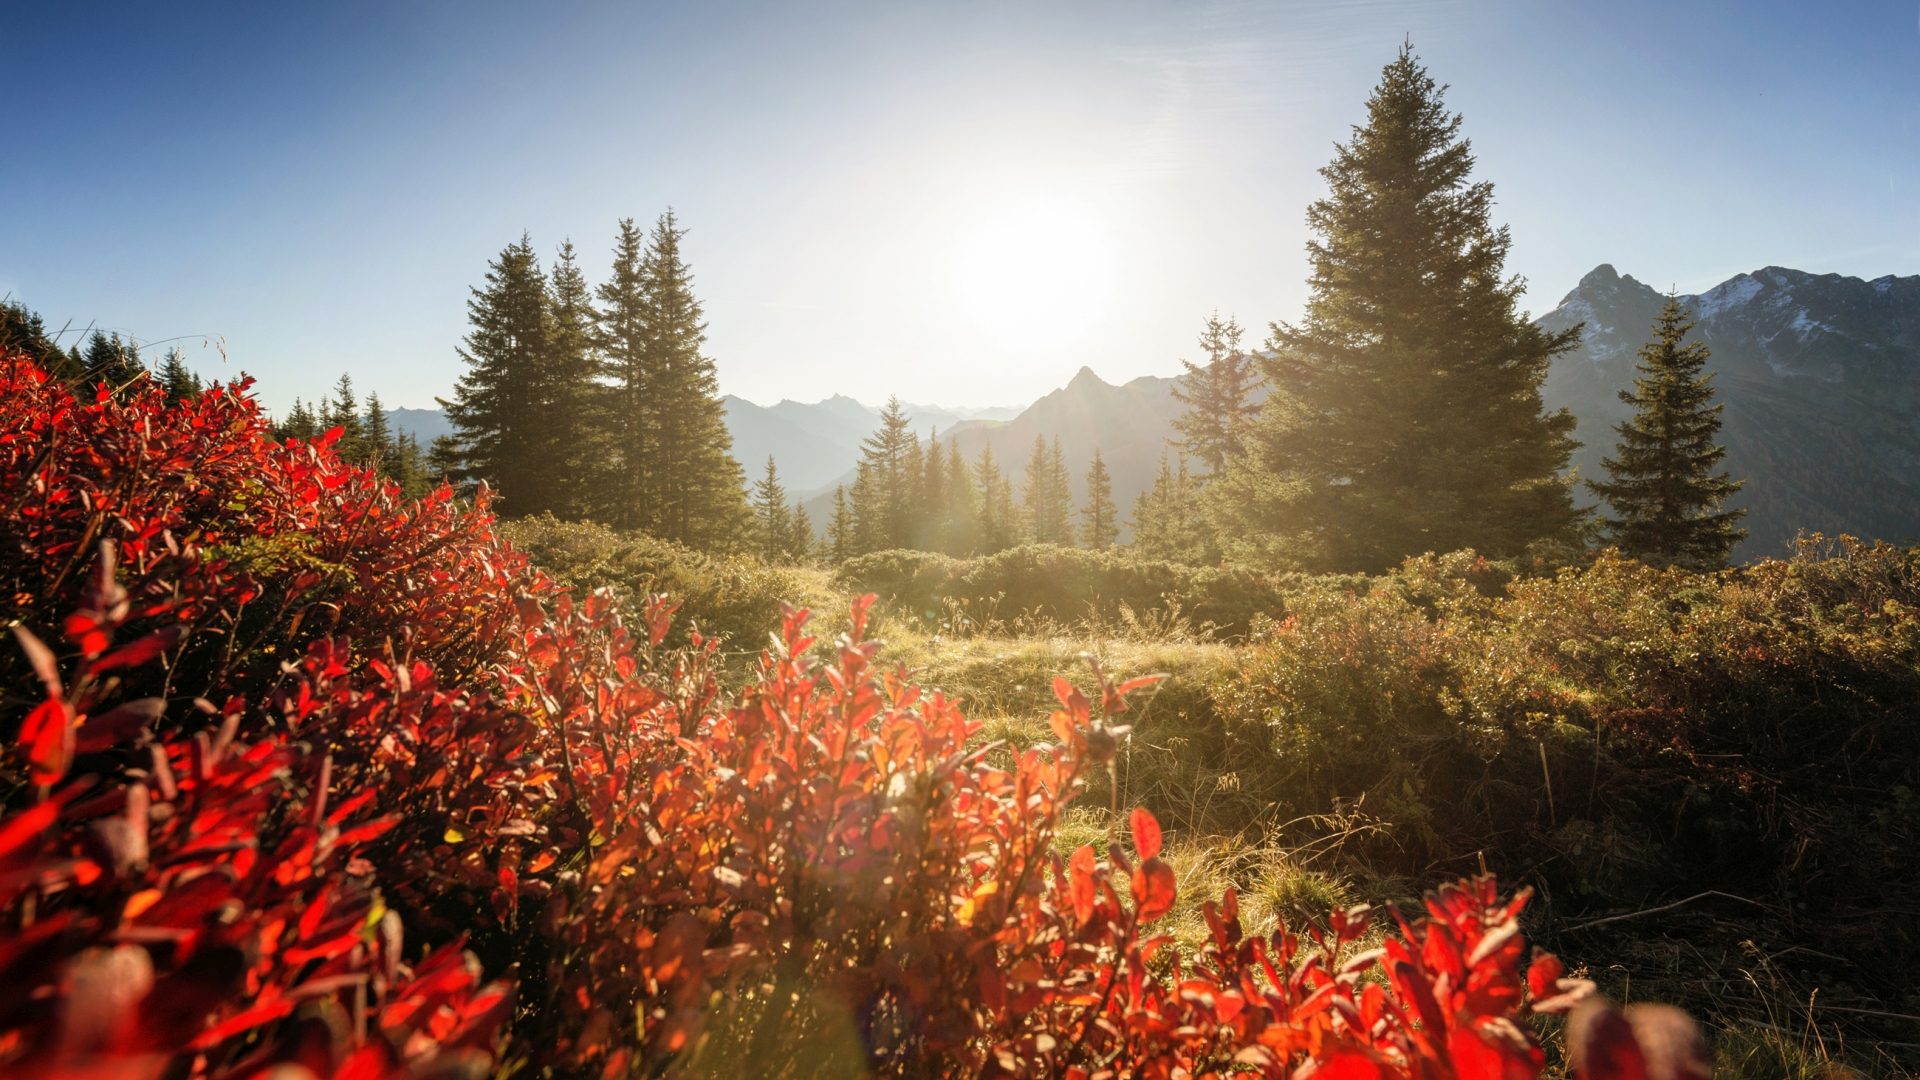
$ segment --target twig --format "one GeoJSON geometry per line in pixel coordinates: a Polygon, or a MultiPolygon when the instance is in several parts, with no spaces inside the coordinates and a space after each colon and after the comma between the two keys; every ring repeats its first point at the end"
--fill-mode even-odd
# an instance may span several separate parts
{"type": "Polygon", "coordinates": [[[1743,902],[1757,907],[1766,908],[1766,904],[1739,896],[1715,890],[1708,890],[1669,904],[1601,918],[1563,928],[1562,933],[1570,933],[1629,919],[1666,912],[1705,898],[1716,897],[1743,902]]]}

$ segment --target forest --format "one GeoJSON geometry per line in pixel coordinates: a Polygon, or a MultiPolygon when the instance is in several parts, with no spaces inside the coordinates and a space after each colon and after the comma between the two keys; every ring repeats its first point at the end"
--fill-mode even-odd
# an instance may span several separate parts
{"type": "Polygon", "coordinates": [[[1808,532],[1788,555],[1730,564],[1743,533],[1706,346],[1672,297],[1646,332],[1600,476],[1572,473],[1574,419],[1542,403],[1548,365],[1581,337],[1531,322],[1459,116],[1409,45],[1386,67],[1310,208],[1309,301],[1256,346],[1233,317],[1205,317],[1158,479],[1123,507],[1099,453],[1077,478],[1045,437],[1023,462],[962,453],[891,401],[819,523],[767,462],[735,461],[680,218],[617,223],[606,280],[594,286],[569,242],[543,267],[530,235],[504,246],[471,293],[447,436],[422,447],[346,374],[327,398],[269,416],[249,378],[204,381],[175,350],[149,368],[135,344],[101,332],[67,347],[19,302],[0,307],[0,569],[12,647],[0,651],[0,1074],[28,1077],[737,1076],[1796,1077],[1908,1075],[1920,1068],[1915,763],[1920,760],[1920,548],[1808,532]]]}

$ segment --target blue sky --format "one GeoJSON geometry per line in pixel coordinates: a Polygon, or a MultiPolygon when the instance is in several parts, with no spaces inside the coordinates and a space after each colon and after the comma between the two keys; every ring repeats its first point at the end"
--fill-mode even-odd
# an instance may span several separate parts
{"type": "Polygon", "coordinates": [[[1920,9],[1913,1],[1828,3],[1450,2],[823,4],[94,4],[0,1],[10,155],[0,160],[0,286],[60,325],[94,323],[148,340],[215,334],[226,352],[190,340],[187,357],[208,375],[252,371],[270,408],[322,392],[342,370],[393,405],[426,406],[456,378],[467,288],[524,228],[544,252],[571,236],[591,277],[601,276],[617,217],[680,213],[724,389],[763,402],[831,394],[977,404],[1024,401],[1065,382],[1084,363],[1111,380],[1175,371],[1215,307],[1255,329],[1297,315],[1305,294],[1304,213],[1332,144],[1356,121],[1379,69],[1408,35],[1465,119],[1538,313],[1601,261],[1663,288],[1695,291],[1768,263],[1866,276],[1920,273],[1920,9]]]}

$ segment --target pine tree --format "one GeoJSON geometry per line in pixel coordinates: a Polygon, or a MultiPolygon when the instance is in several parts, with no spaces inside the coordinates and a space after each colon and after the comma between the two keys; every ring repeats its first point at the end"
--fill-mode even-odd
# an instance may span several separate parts
{"type": "Polygon", "coordinates": [[[1217,312],[1209,318],[1198,342],[1208,359],[1204,365],[1182,360],[1186,373],[1184,381],[1174,383],[1173,394],[1187,408],[1174,422],[1183,439],[1177,445],[1200,460],[1212,475],[1223,471],[1228,461],[1239,457],[1243,437],[1258,408],[1253,398],[1259,379],[1252,355],[1241,348],[1242,328],[1232,319],[1222,322],[1217,312]]]}
{"type": "Polygon", "coordinates": [[[1033,542],[1044,544],[1072,544],[1070,481],[1067,477],[1059,443],[1056,438],[1050,449],[1044,437],[1037,436],[1026,468],[1024,480],[1024,506],[1029,534],[1033,542]]]}
{"type": "Polygon", "coordinates": [[[1703,569],[1720,567],[1747,533],[1736,524],[1746,511],[1722,507],[1742,485],[1717,469],[1727,452],[1717,441],[1723,406],[1715,402],[1710,373],[1704,370],[1710,352],[1702,342],[1684,343],[1693,323],[1671,295],[1654,325],[1654,338],[1640,350],[1634,389],[1619,393],[1634,413],[1614,428],[1620,437],[1615,455],[1602,461],[1610,479],[1604,482],[1588,481],[1588,487],[1608,502],[1616,515],[1604,523],[1609,539],[1628,555],[1653,563],[1703,569]]]}
{"type": "Polygon", "coordinates": [[[751,505],[754,516],[754,537],[753,550],[764,562],[776,562],[785,554],[791,535],[787,494],[778,477],[775,459],[769,454],[762,478],[754,483],[751,505]]]}
{"type": "Polygon", "coordinates": [[[1141,557],[1163,561],[1207,566],[1217,564],[1222,557],[1215,533],[1203,511],[1202,487],[1190,476],[1185,457],[1180,458],[1177,467],[1163,454],[1160,469],[1152,486],[1137,497],[1132,514],[1132,549],[1141,557]]]}
{"type": "Polygon", "coordinates": [[[116,334],[109,336],[96,329],[89,337],[86,350],[80,364],[84,373],[83,382],[89,386],[104,383],[111,389],[118,390],[140,377],[145,370],[139,359],[137,348],[116,334]]]}
{"type": "Polygon", "coordinates": [[[826,537],[826,547],[828,558],[837,565],[855,555],[855,526],[845,487],[841,485],[835,488],[833,510],[828,526],[826,537]]]}
{"type": "Polygon", "coordinates": [[[390,476],[395,457],[395,441],[388,415],[377,393],[369,393],[359,424],[362,451],[359,461],[390,476]]]}
{"type": "Polygon", "coordinates": [[[300,399],[296,397],[285,419],[276,426],[276,436],[283,441],[290,439],[311,440],[321,432],[316,414],[300,399]]]}
{"type": "Polygon", "coordinates": [[[949,438],[946,455],[948,478],[943,490],[946,497],[941,550],[950,555],[969,555],[977,551],[981,542],[978,497],[973,474],[959,450],[957,442],[949,438]]]}
{"type": "Polygon", "coordinates": [[[860,553],[906,547],[912,545],[917,505],[924,484],[923,457],[908,414],[897,398],[891,398],[881,412],[879,428],[864,441],[851,501],[860,553]]]}
{"type": "Polygon", "coordinates": [[[1019,516],[1014,503],[1011,482],[1004,474],[993,457],[990,446],[983,446],[975,467],[975,474],[978,480],[980,507],[978,515],[979,553],[988,554],[1017,545],[1022,540],[1019,516]]]}
{"type": "Polygon", "coordinates": [[[17,300],[0,300],[0,352],[13,351],[23,352],[32,357],[57,378],[70,381],[76,379],[80,373],[77,355],[63,350],[47,332],[42,317],[17,300]]]}
{"type": "Polygon", "coordinates": [[[595,493],[602,490],[601,468],[606,458],[601,432],[602,387],[597,382],[601,364],[596,349],[596,315],[587,281],[578,266],[575,250],[570,241],[561,242],[548,283],[548,355],[543,376],[542,454],[551,489],[547,498],[556,514],[569,518],[587,517],[593,509],[595,493]]]}
{"type": "Polygon", "coordinates": [[[812,562],[816,556],[818,541],[811,519],[801,500],[796,498],[789,507],[787,517],[788,527],[784,548],[787,560],[791,562],[812,562]]]}
{"type": "Polygon", "coordinates": [[[597,290],[597,336],[604,376],[611,385],[598,425],[609,470],[596,513],[621,528],[636,528],[645,523],[645,508],[651,492],[654,441],[649,404],[652,381],[650,377],[647,298],[642,264],[645,238],[631,217],[619,221],[610,276],[597,290]]]}
{"type": "Polygon", "coordinates": [[[350,375],[343,373],[337,380],[333,396],[324,401],[320,419],[323,432],[338,428],[342,431],[334,445],[337,453],[347,462],[362,463],[366,457],[358,403],[350,375]]]}
{"type": "Polygon", "coordinates": [[[914,531],[916,549],[930,551],[944,551],[948,545],[948,516],[949,502],[946,490],[949,474],[944,448],[935,431],[930,437],[925,448],[920,476],[921,481],[914,531]]]}
{"type": "Polygon", "coordinates": [[[1504,275],[1510,235],[1491,224],[1492,186],[1469,179],[1474,159],[1438,86],[1407,47],[1388,65],[1368,104],[1368,119],[1322,171],[1330,192],[1309,209],[1311,294],[1302,323],[1276,325],[1261,367],[1269,390],[1239,461],[1209,486],[1220,527],[1242,558],[1259,563],[1327,570],[1380,570],[1416,553],[1472,547],[1493,556],[1517,553],[1536,540],[1573,536],[1580,518],[1563,473],[1573,446],[1571,414],[1545,413],[1539,389],[1551,358],[1576,346],[1579,330],[1548,334],[1517,309],[1523,281],[1504,275]]]}
{"type": "Polygon", "coordinates": [[[179,349],[175,347],[168,350],[164,357],[160,368],[159,379],[169,401],[176,402],[184,401],[196,395],[198,391],[194,374],[189,370],[179,349]]]}
{"type": "Polygon", "coordinates": [[[453,399],[439,401],[454,427],[453,435],[435,441],[434,463],[456,482],[486,481],[501,497],[501,512],[515,516],[536,514],[550,507],[546,465],[539,458],[543,440],[540,430],[543,371],[547,360],[549,323],[546,282],[528,236],[524,236],[490,262],[484,287],[474,288],[468,306],[471,328],[457,354],[468,366],[456,385],[453,399]]]}
{"type": "Polygon", "coordinates": [[[641,508],[647,529],[659,537],[705,549],[731,546],[749,518],[743,470],[734,459],[714,362],[702,354],[706,331],[701,306],[692,291],[692,272],[680,253],[684,232],[670,209],[655,223],[641,267],[645,312],[645,368],[649,386],[645,408],[653,446],[646,473],[649,504],[641,508]]]}
{"type": "Polygon", "coordinates": [[[1102,550],[1113,546],[1118,538],[1117,517],[1113,501],[1111,477],[1098,448],[1096,448],[1086,478],[1087,502],[1082,511],[1083,521],[1083,542],[1087,548],[1102,550]]]}

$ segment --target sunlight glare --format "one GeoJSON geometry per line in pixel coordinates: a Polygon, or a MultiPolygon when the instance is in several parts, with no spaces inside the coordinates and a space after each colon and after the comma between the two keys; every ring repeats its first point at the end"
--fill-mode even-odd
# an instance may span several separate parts
{"type": "Polygon", "coordinates": [[[956,216],[955,221],[964,231],[954,237],[950,269],[957,307],[985,339],[1009,351],[1032,355],[1054,352],[1088,341],[1109,310],[1117,254],[1107,219],[1090,201],[1064,191],[1040,192],[1027,191],[979,201],[971,213],[956,216]]]}

